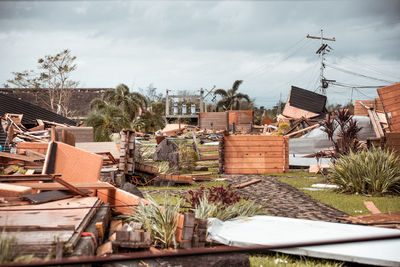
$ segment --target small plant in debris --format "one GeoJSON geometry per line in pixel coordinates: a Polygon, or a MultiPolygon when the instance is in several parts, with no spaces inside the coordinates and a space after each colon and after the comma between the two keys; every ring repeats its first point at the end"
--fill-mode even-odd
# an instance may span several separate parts
{"type": "Polygon", "coordinates": [[[214,186],[208,189],[202,184],[198,190],[190,190],[182,197],[193,209],[200,203],[200,199],[206,196],[208,201],[211,203],[220,203],[225,206],[229,206],[234,204],[238,202],[243,199],[248,199],[241,196],[240,193],[234,190],[231,185],[224,187],[223,185],[219,186],[214,186]]]}
{"type": "Polygon", "coordinates": [[[330,169],[328,177],[335,183],[339,185],[342,192],[343,192],[378,195],[387,194],[400,194],[400,168],[399,159],[394,152],[373,147],[368,150],[363,150],[355,152],[351,151],[346,155],[343,155],[335,161],[335,165],[330,169]]]}
{"type": "Polygon", "coordinates": [[[329,112],[326,118],[322,123],[323,131],[327,134],[328,138],[332,143],[334,147],[334,153],[333,158],[336,158],[343,154],[347,154],[351,151],[355,151],[359,148],[359,143],[357,139],[357,135],[362,128],[358,126],[357,121],[353,120],[352,116],[348,109],[339,109],[334,112],[333,118],[329,112]],[[338,134],[337,132],[338,139],[335,138],[335,132],[338,128],[338,134]]]}
{"type": "Polygon", "coordinates": [[[155,246],[163,248],[177,247],[177,243],[175,237],[175,232],[177,227],[178,219],[177,215],[181,205],[180,199],[176,204],[173,205],[168,202],[168,197],[165,193],[162,206],[158,205],[151,196],[147,195],[146,197],[150,203],[146,204],[140,201],[138,208],[134,208],[132,214],[125,214],[120,216],[125,222],[134,221],[142,223],[144,229],[149,232],[155,246]]]}
{"type": "Polygon", "coordinates": [[[199,201],[194,210],[196,218],[200,218],[204,219],[211,218],[217,218],[224,221],[238,217],[249,217],[257,215],[261,215],[265,214],[264,207],[261,205],[257,204],[253,201],[246,200],[242,200],[233,204],[234,205],[226,206],[219,202],[216,203],[209,201],[207,195],[204,195],[199,201]]]}
{"type": "Polygon", "coordinates": [[[189,173],[193,172],[196,166],[196,162],[198,161],[198,158],[196,153],[192,146],[191,146],[186,143],[180,143],[178,144],[179,162],[179,169],[180,173],[189,173]]]}
{"type": "Polygon", "coordinates": [[[5,236],[4,231],[1,233],[2,237],[0,239],[0,264],[3,264],[9,262],[27,262],[31,261],[34,257],[33,253],[28,255],[23,255],[21,251],[16,249],[13,245],[15,241],[14,238],[3,237],[5,236]]]}
{"type": "Polygon", "coordinates": [[[289,130],[290,130],[290,125],[287,123],[279,123],[278,128],[278,130],[273,132],[272,133],[272,134],[277,135],[282,135],[289,130]]]}

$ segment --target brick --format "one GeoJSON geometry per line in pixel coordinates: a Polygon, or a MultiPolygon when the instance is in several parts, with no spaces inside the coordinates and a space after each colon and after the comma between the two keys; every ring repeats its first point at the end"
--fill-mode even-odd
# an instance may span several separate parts
{"type": "Polygon", "coordinates": [[[129,241],[134,242],[141,242],[142,240],[142,234],[144,233],[140,232],[128,232],[130,233],[129,240],[129,241]]]}
{"type": "Polygon", "coordinates": [[[150,232],[144,232],[143,235],[143,237],[142,241],[145,242],[150,242],[151,240],[150,232]]]}
{"type": "Polygon", "coordinates": [[[178,244],[180,244],[180,248],[187,249],[191,248],[192,246],[192,241],[190,240],[183,240],[178,244]]]}
{"type": "Polygon", "coordinates": [[[130,239],[130,233],[132,232],[128,231],[116,231],[116,241],[129,241],[130,239]]]}
{"type": "Polygon", "coordinates": [[[194,227],[195,223],[195,214],[191,212],[185,212],[184,215],[184,227],[194,227]]]}
{"type": "Polygon", "coordinates": [[[193,236],[193,232],[194,228],[192,227],[184,227],[182,233],[182,240],[191,240],[193,236]]]}

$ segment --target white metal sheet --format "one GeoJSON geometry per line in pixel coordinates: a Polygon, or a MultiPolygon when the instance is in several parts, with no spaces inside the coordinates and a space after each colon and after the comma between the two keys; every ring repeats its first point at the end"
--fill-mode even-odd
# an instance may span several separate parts
{"type": "MultiPolygon", "coordinates": [[[[254,245],[284,245],[308,242],[320,242],[356,238],[362,238],[384,236],[390,236],[394,234],[399,234],[400,230],[356,225],[324,222],[271,216],[257,216],[253,217],[239,218],[234,220],[223,222],[215,218],[209,219],[210,223],[208,230],[210,239],[227,245],[240,246],[244,247],[254,245]]],[[[280,250],[287,253],[340,260],[388,266],[400,266],[400,238],[387,240],[358,242],[329,245],[302,247],[280,250]]]]}

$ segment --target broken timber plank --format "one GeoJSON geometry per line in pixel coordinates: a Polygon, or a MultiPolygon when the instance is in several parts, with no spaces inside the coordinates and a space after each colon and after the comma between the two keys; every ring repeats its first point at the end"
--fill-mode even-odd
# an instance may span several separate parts
{"type": "Polygon", "coordinates": [[[67,188],[71,191],[84,197],[88,194],[80,190],[76,187],[62,179],[63,178],[58,177],[54,177],[53,180],[58,183],[61,184],[67,188]]]}
{"type": "Polygon", "coordinates": [[[36,157],[31,157],[23,155],[15,154],[4,152],[0,152],[0,157],[16,160],[21,160],[27,162],[33,162],[38,161],[38,158],[36,157]]]}
{"type": "Polygon", "coordinates": [[[9,182],[28,181],[52,181],[54,177],[57,177],[61,175],[38,174],[31,174],[29,175],[0,175],[0,182],[9,182]]]}
{"type": "MultiPolygon", "coordinates": [[[[29,183],[17,182],[19,183],[14,183],[15,185],[19,185],[31,187],[32,189],[43,190],[69,190],[65,186],[58,183],[29,183]]],[[[115,189],[115,187],[108,183],[104,182],[94,182],[92,183],[70,183],[70,184],[79,189],[91,189],[95,190],[100,189],[115,189]]]]}
{"type": "Polygon", "coordinates": [[[219,155],[201,155],[200,158],[201,161],[206,160],[217,160],[219,159],[219,155]]]}
{"type": "Polygon", "coordinates": [[[243,188],[250,185],[261,182],[261,179],[253,179],[249,181],[241,184],[235,185],[234,188],[239,189],[243,188]]]}
{"type": "Polygon", "coordinates": [[[313,125],[297,131],[284,135],[287,137],[290,137],[303,132],[311,130],[320,126],[318,123],[314,125],[313,125]]]}
{"type": "Polygon", "coordinates": [[[364,201],[364,204],[369,211],[373,214],[378,214],[382,212],[376,207],[372,201],[364,201]]]}
{"type": "Polygon", "coordinates": [[[18,197],[22,196],[26,194],[30,194],[32,192],[32,188],[25,186],[16,185],[7,183],[0,183],[0,197],[18,197]]]}

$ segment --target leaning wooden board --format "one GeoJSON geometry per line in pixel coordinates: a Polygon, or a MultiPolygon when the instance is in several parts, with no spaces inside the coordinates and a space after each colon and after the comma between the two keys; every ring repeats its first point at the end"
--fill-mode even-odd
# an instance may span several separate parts
{"type": "Polygon", "coordinates": [[[64,242],[67,247],[74,247],[78,241],[82,232],[95,214],[102,201],[96,197],[80,197],[69,199],[56,201],[49,203],[34,205],[29,205],[0,208],[0,229],[3,229],[2,238],[13,237],[19,246],[23,247],[31,251],[41,251],[45,252],[54,245],[54,241],[64,242]]]}

